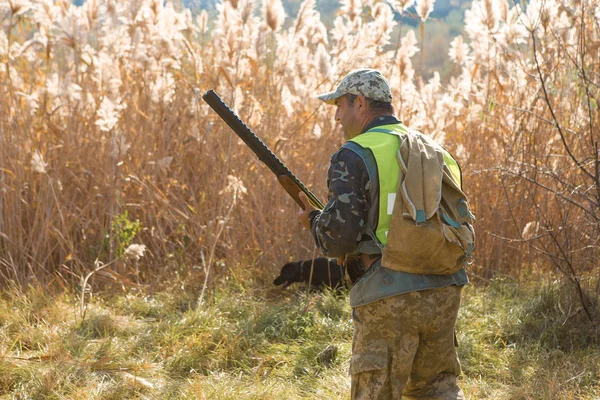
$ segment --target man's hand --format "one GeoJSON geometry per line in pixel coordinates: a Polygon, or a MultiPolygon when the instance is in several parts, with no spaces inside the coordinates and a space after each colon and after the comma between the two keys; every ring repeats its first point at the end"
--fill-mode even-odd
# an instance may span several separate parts
{"type": "Polygon", "coordinates": [[[300,209],[298,213],[298,219],[301,223],[306,229],[310,230],[309,216],[310,212],[317,209],[313,207],[305,193],[300,192],[298,196],[300,200],[304,205],[304,209],[300,209]]]}

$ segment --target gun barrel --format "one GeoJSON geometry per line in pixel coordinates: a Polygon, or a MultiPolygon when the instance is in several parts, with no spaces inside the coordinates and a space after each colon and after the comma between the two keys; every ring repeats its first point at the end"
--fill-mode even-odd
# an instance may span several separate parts
{"type": "MultiPolygon", "coordinates": [[[[289,177],[297,188],[305,193],[312,204],[318,208],[323,209],[323,204],[287,167],[251,129],[233,112],[213,90],[209,90],[202,97],[205,102],[213,109],[246,144],[258,157],[278,178],[283,175],[289,177]]],[[[292,194],[286,186],[286,189],[298,204],[303,206],[296,195],[292,194]]]]}

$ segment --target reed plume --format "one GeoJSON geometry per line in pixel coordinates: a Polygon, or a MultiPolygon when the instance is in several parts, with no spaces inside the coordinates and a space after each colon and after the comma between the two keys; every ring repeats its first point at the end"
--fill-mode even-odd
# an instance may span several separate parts
{"type": "MultiPolygon", "coordinates": [[[[591,1],[533,0],[523,5],[507,1],[475,0],[465,12],[464,34],[452,39],[447,58],[456,66],[445,74],[414,67],[414,57],[425,43],[413,30],[401,30],[386,2],[345,0],[329,29],[316,10],[315,0],[304,0],[294,21],[286,24],[281,0],[268,0],[259,14],[254,0],[230,0],[218,3],[214,16],[203,10],[195,19],[189,12],[158,0],[86,2],[80,8],[68,1],[0,1],[0,76],[0,258],[3,280],[22,283],[58,280],[74,288],[99,262],[126,276],[125,265],[113,261],[118,249],[126,250],[124,221],[141,223],[134,241],[147,247],[135,266],[147,280],[176,270],[179,276],[203,275],[210,291],[209,271],[227,275],[239,264],[268,273],[283,259],[305,258],[309,252],[298,227],[288,222],[295,206],[263,167],[200,99],[200,94],[214,88],[322,199],[327,195],[325,179],[330,157],[342,142],[331,108],[320,106],[314,95],[332,90],[343,75],[357,67],[379,68],[389,77],[399,118],[409,125],[437,138],[462,161],[465,185],[478,215],[478,258],[474,267],[482,278],[524,267],[561,271],[575,285],[585,286],[580,279],[598,266],[594,238],[598,238],[596,172],[598,125],[596,75],[600,6],[591,1]],[[228,206],[228,174],[243,182],[247,192],[234,209],[228,206]],[[389,34],[398,29],[400,41],[391,44],[389,34]],[[547,259],[534,254],[536,249],[545,249],[547,259]],[[192,268],[204,256],[204,269],[192,268]]],[[[434,2],[425,0],[415,3],[421,23],[430,18],[434,2]]],[[[395,0],[390,7],[404,15],[413,0],[395,0]]],[[[96,284],[109,282],[95,273],[96,284]]]]}

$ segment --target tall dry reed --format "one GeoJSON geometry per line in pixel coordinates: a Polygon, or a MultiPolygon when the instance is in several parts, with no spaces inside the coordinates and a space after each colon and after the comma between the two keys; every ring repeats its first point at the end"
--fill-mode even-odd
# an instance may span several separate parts
{"type": "MultiPolygon", "coordinates": [[[[398,27],[390,5],[372,0],[344,0],[331,29],[326,29],[312,0],[304,1],[292,22],[276,0],[265,3],[262,14],[253,0],[224,1],[212,15],[203,11],[198,17],[157,0],[86,1],[81,7],[49,0],[0,2],[0,185],[0,255],[2,280],[21,283],[55,281],[74,286],[93,268],[95,260],[115,265],[102,279],[127,282],[133,271],[118,255],[125,244],[138,243],[148,246],[140,272],[146,281],[158,281],[175,273],[203,276],[207,255],[214,249],[212,273],[219,277],[239,262],[253,269],[272,270],[286,259],[311,256],[314,246],[295,220],[295,206],[268,171],[198,97],[208,89],[215,89],[320,198],[326,198],[325,177],[329,158],[342,141],[331,110],[313,99],[316,93],[330,90],[340,77],[357,66],[378,67],[390,78],[397,112],[405,123],[439,139],[462,162],[466,192],[474,199],[478,236],[475,275],[483,278],[554,267],[585,293],[598,293],[599,181],[598,141],[599,7],[593,1],[533,0],[526,6],[477,0],[465,11],[465,34],[454,39],[448,58],[457,65],[451,78],[435,75],[425,83],[413,57],[425,52],[413,31],[393,38],[391,33],[398,27]],[[244,184],[248,192],[230,211],[226,189],[228,174],[244,184]],[[142,231],[131,238],[115,221],[124,218],[139,222],[142,231]]],[[[424,22],[435,5],[431,1],[417,1],[418,14],[424,22]]],[[[392,5],[400,13],[414,2],[396,1],[392,5]]]]}

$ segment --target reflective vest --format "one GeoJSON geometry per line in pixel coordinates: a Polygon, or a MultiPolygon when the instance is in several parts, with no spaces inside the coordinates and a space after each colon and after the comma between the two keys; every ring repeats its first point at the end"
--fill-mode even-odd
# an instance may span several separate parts
{"type": "MultiPolygon", "coordinates": [[[[350,140],[364,148],[371,150],[376,162],[379,182],[379,214],[376,228],[374,230],[376,237],[384,247],[387,243],[387,237],[399,183],[399,164],[397,158],[400,142],[398,136],[407,133],[408,128],[402,124],[389,124],[375,127],[364,133],[357,136],[350,140]]],[[[454,159],[446,150],[443,149],[444,161],[451,172],[456,182],[461,186],[461,172],[459,164],[454,159]]]]}

